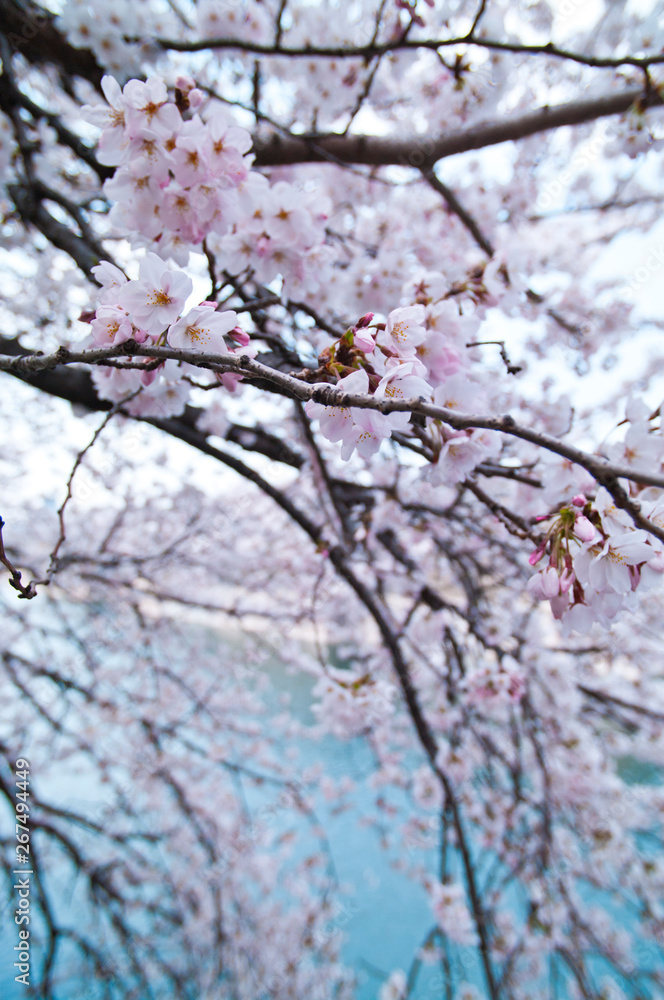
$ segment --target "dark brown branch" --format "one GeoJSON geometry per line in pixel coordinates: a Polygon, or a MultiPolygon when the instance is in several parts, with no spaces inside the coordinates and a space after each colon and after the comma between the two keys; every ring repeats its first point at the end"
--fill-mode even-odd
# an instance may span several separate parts
{"type": "Polygon", "coordinates": [[[495,500],[471,480],[465,480],[464,485],[471,492],[485,505],[504,526],[508,532],[522,539],[527,538],[537,546],[542,542],[543,536],[540,532],[535,531],[528,521],[495,500]]]}
{"type": "Polygon", "coordinates": [[[283,137],[276,134],[265,140],[257,139],[254,144],[257,166],[278,165],[301,162],[325,162],[332,158],[339,162],[373,165],[399,165],[420,170],[430,169],[438,160],[464,152],[475,150],[508,141],[513,141],[563,126],[575,125],[626,112],[638,101],[640,110],[662,105],[662,98],[654,91],[647,95],[639,88],[630,88],[616,94],[587,99],[556,106],[544,106],[528,113],[474,126],[434,138],[411,137],[401,138],[367,136],[317,135],[283,137]]]}
{"type": "Polygon", "coordinates": [[[55,16],[30,0],[0,0],[0,24],[12,50],[19,53],[35,65],[56,65],[62,74],[81,76],[90,81],[99,89],[103,71],[93,53],[87,49],[77,48],[69,44],[64,36],[55,26],[55,16]]]}
{"type": "Polygon", "coordinates": [[[0,108],[7,114],[11,116],[12,109],[20,106],[29,111],[35,120],[43,119],[54,129],[61,143],[67,146],[82,160],[93,169],[101,181],[114,175],[115,168],[100,164],[96,159],[94,149],[86,144],[63,124],[60,115],[48,111],[37,104],[17,88],[11,85],[9,75],[5,72],[0,77],[0,108]]]}
{"type": "Polygon", "coordinates": [[[28,600],[36,596],[35,584],[32,580],[28,585],[22,584],[22,573],[16,568],[7,555],[4,546],[4,542],[2,536],[2,531],[5,526],[5,522],[0,517],[0,563],[4,565],[10,574],[9,584],[19,593],[19,597],[28,600]]]}
{"type": "Polygon", "coordinates": [[[499,346],[501,359],[505,365],[506,369],[509,374],[515,375],[522,371],[523,366],[512,364],[507,353],[504,340],[489,340],[487,341],[478,341],[466,343],[466,347],[469,348],[490,345],[499,346]]]}
{"type": "Polygon", "coordinates": [[[579,691],[589,697],[602,702],[616,705],[625,710],[634,712],[660,721],[664,721],[664,713],[658,712],[645,706],[639,705],[625,700],[617,696],[579,684],[577,686],[579,691]]]}
{"type": "Polygon", "coordinates": [[[594,68],[617,68],[627,65],[642,69],[664,62],[664,54],[656,52],[643,56],[599,57],[560,48],[551,42],[533,45],[472,37],[472,29],[468,34],[442,39],[410,39],[404,36],[381,43],[374,42],[361,46],[344,45],[332,46],[313,45],[299,46],[283,46],[235,38],[221,37],[192,40],[158,39],[157,43],[164,50],[191,52],[210,50],[237,50],[259,55],[288,58],[355,59],[369,60],[393,52],[408,50],[424,50],[437,51],[441,49],[465,45],[496,51],[548,56],[575,62],[594,68]]]}
{"type": "Polygon", "coordinates": [[[638,503],[632,501],[618,481],[622,478],[641,484],[664,488],[664,477],[627,467],[613,465],[606,460],[583,451],[555,437],[519,424],[509,415],[498,416],[468,415],[429,403],[423,398],[402,399],[341,392],[333,385],[311,385],[267,366],[245,355],[221,355],[159,347],[147,347],[128,341],[113,347],[76,352],[61,348],[51,356],[37,355],[9,358],[0,356],[0,368],[19,377],[73,363],[103,364],[106,360],[129,354],[146,357],[178,360],[214,371],[238,373],[266,384],[276,386],[275,390],[288,397],[302,401],[309,400],[330,406],[372,409],[385,414],[396,412],[419,413],[459,430],[479,428],[497,431],[532,443],[584,468],[597,482],[608,490],[618,507],[627,511],[637,525],[664,541],[664,530],[647,520],[640,512],[638,503]]]}
{"type": "MultiPolygon", "coordinates": [[[[82,407],[92,412],[111,410],[112,405],[110,401],[99,398],[89,372],[84,370],[62,366],[29,375],[18,375],[20,380],[49,395],[66,400],[76,407],[82,407]]],[[[306,459],[285,441],[261,427],[232,423],[223,437],[246,450],[262,454],[270,459],[300,469],[306,459]]],[[[197,407],[187,406],[183,414],[164,422],[178,436],[177,429],[184,425],[190,432],[199,434],[203,441],[209,434],[197,429],[197,422],[203,411],[197,407]]],[[[25,356],[35,352],[28,352],[17,339],[0,337],[0,356],[25,356]]]]}
{"type": "Polygon", "coordinates": [[[27,186],[13,183],[6,188],[12,198],[21,221],[27,226],[32,225],[42,233],[50,243],[70,256],[87,278],[90,278],[91,269],[108,256],[96,242],[89,241],[73,232],[71,228],[58,221],[46,210],[36,192],[27,186]]]}
{"type": "Polygon", "coordinates": [[[474,218],[461,203],[453,191],[439,179],[433,169],[422,171],[423,176],[432,189],[441,195],[451,211],[455,214],[470,233],[480,248],[491,258],[494,254],[495,250],[492,244],[483,234],[474,218]]]}

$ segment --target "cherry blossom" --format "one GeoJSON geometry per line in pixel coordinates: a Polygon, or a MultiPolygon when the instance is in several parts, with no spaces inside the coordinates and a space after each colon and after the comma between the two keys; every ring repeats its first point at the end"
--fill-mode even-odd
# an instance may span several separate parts
{"type": "Polygon", "coordinates": [[[168,328],[168,342],[175,348],[191,348],[212,353],[226,353],[226,345],[223,338],[237,325],[237,315],[234,311],[216,312],[216,302],[204,302],[190,310],[168,328]]]}
{"type": "Polygon", "coordinates": [[[103,261],[91,269],[96,281],[101,285],[102,290],[99,294],[99,301],[103,304],[109,304],[115,301],[117,290],[128,281],[126,276],[119,268],[107,261],[103,261]]]}
{"type": "Polygon", "coordinates": [[[116,306],[105,306],[101,305],[97,310],[91,325],[93,337],[98,344],[116,344],[135,336],[135,331],[128,314],[122,309],[116,306]]]}
{"type": "Polygon", "coordinates": [[[122,285],[118,293],[118,302],[151,334],[157,334],[163,331],[179,314],[193,287],[191,279],[182,272],[170,269],[160,257],[153,253],[148,253],[139,265],[139,278],[122,285]]]}
{"type": "Polygon", "coordinates": [[[381,987],[379,993],[379,1000],[403,1000],[407,993],[407,978],[403,970],[397,969],[392,972],[386,981],[381,987]]]}
{"type": "Polygon", "coordinates": [[[574,559],[575,573],[582,583],[587,583],[598,591],[607,590],[622,594],[629,593],[637,583],[630,568],[647,561],[653,550],[649,544],[646,532],[641,530],[633,530],[620,535],[613,535],[600,546],[591,542],[583,545],[574,559]]]}
{"type": "Polygon", "coordinates": [[[123,89],[125,108],[126,126],[129,138],[133,139],[146,135],[156,139],[167,139],[178,128],[179,116],[176,108],[168,99],[168,93],[164,81],[158,77],[152,76],[144,83],[138,80],[130,80],[123,89]]]}
{"type": "Polygon", "coordinates": [[[402,357],[406,357],[426,340],[426,332],[423,326],[424,318],[424,309],[417,305],[393,310],[388,317],[386,332],[393,346],[402,357]]]}
{"type": "Polygon", "coordinates": [[[461,885],[449,881],[449,883],[435,883],[431,885],[430,890],[431,908],[438,923],[445,935],[455,942],[462,945],[476,945],[477,937],[465,900],[465,893],[461,885]]]}
{"type": "Polygon", "coordinates": [[[319,679],[312,692],[314,698],[320,698],[320,702],[314,705],[314,713],[319,719],[322,726],[328,731],[343,739],[349,739],[382,721],[386,721],[394,712],[393,702],[396,692],[394,686],[381,679],[376,679],[369,676],[332,669],[328,669],[325,675],[319,679]]]}
{"type": "Polygon", "coordinates": [[[125,99],[121,88],[117,82],[112,76],[107,75],[102,78],[101,86],[108,105],[84,105],[81,110],[83,117],[94,125],[102,129],[102,136],[99,143],[99,154],[100,162],[109,165],[116,165],[122,162],[128,141],[125,129],[125,99]]]}

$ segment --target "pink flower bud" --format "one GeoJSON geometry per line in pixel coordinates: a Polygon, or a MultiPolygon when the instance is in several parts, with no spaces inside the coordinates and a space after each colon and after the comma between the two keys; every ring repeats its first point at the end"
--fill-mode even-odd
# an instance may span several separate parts
{"type": "Polygon", "coordinates": [[[544,553],[546,546],[546,538],[540,544],[536,550],[529,555],[529,564],[532,566],[536,565],[542,557],[544,553]]]}
{"type": "Polygon", "coordinates": [[[374,317],[374,313],[367,313],[357,321],[356,328],[357,329],[369,326],[374,317]]]}
{"type": "Polygon", "coordinates": [[[586,497],[582,494],[578,494],[573,498],[572,503],[576,506],[582,508],[588,502],[586,497]]]}
{"type": "Polygon", "coordinates": [[[144,386],[150,386],[154,382],[157,377],[158,373],[158,368],[153,368],[155,369],[147,370],[141,373],[141,381],[144,386]]]}
{"type": "Polygon", "coordinates": [[[530,594],[537,600],[549,600],[559,595],[560,581],[556,570],[552,567],[548,567],[535,575],[528,580],[527,588],[530,594]]]}
{"type": "Polygon", "coordinates": [[[245,347],[249,345],[250,341],[249,335],[237,325],[234,329],[229,332],[229,336],[240,346],[245,347]]]}
{"type": "Polygon", "coordinates": [[[541,572],[542,582],[542,589],[546,598],[550,599],[558,596],[560,592],[560,578],[555,568],[550,566],[545,569],[541,572]]]}
{"type": "Polygon", "coordinates": [[[550,605],[553,616],[556,620],[560,620],[565,611],[568,609],[569,603],[569,599],[566,592],[550,599],[550,605]]]}
{"type": "Polygon", "coordinates": [[[366,354],[374,352],[375,342],[371,333],[367,330],[359,330],[355,332],[353,342],[354,346],[366,354]]]}
{"type": "Polygon", "coordinates": [[[257,254],[260,258],[266,257],[270,250],[270,238],[266,235],[261,235],[256,241],[255,249],[257,254]]]}
{"type": "Polygon", "coordinates": [[[577,515],[575,520],[574,529],[574,533],[582,542],[592,542],[596,536],[596,529],[588,519],[582,515],[577,515]]]}

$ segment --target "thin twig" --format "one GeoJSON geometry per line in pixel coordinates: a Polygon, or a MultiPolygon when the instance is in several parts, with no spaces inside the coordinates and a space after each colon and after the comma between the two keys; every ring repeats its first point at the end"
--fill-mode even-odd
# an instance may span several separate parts
{"type": "Polygon", "coordinates": [[[132,399],[142,390],[139,389],[116,403],[107,413],[88,444],[78,453],[67,481],[67,488],[65,497],[57,513],[59,526],[59,534],[55,545],[50,555],[48,568],[43,578],[31,581],[27,586],[21,583],[21,572],[15,568],[6,555],[2,539],[2,529],[5,523],[0,517],[0,561],[4,564],[11,574],[10,585],[19,592],[19,598],[31,599],[37,595],[37,586],[48,586],[59,569],[58,552],[66,539],[65,518],[65,510],[72,496],[72,490],[74,478],[86,454],[94,446],[102,432],[112,418],[132,399]]]}
{"type": "Polygon", "coordinates": [[[523,369],[523,365],[514,365],[511,363],[506,351],[504,340],[487,340],[489,341],[474,342],[470,342],[465,345],[468,348],[490,345],[494,345],[499,346],[501,359],[505,365],[508,373],[514,375],[518,374],[523,369]]]}

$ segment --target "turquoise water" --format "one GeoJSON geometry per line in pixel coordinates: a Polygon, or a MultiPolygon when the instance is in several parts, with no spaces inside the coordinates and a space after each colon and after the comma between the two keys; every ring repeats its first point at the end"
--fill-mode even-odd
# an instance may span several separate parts
{"type": "MultiPolygon", "coordinates": [[[[350,776],[357,784],[348,799],[349,808],[339,813],[319,794],[314,801],[315,813],[326,833],[335,872],[343,889],[324,932],[336,936],[340,931],[347,937],[342,960],[358,974],[357,1000],[374,1000],[383,979],[396,967],[408,968],[414,954],[431,928],[431,916],[424,891],[390,865],[390,858],[381,847],[379,832],[360,823],[365,813],[372,808],[376,792],[367,786],[374,769],[371,751],[363,740],[344,742],[328,737],[302,744],[303,763],[307,766],[320,762],[331,777],[350,776]]],[[[0,1000],[16,1000],[32,995],[25,986],[14,982],[13,949],[19,939],[14,921],[15,896],[9,892],[7,899],[0,899],[0,1000]]],[[[309,710],[311,682],[309,677],[286,675],[279,664],[273,663],[267,668],[275,685],[275,698],[288,693],[294,715],[307,724],[315,722],[309,710]]],[[[71,885],[70,871],[63,872],[60,886],[57,872],[48,871],[52,881],[51,902],[55,913],[61,912],[69,924],[74,916],[79,923],[90,921],[76,887],[71,885]]],[[[104,802],[103,790],[66,785],[60,786],[49,785],[48,797],[92,817],[104,802]]],[[[256,818],[274,799],[274,789],[245,788],[248,807],[256,818]]],[[[80,986],[75,971],[69,985],[60,982],[52,1000],[68,1000],[68,991],[80,986]]],[[[293,827],[293,814],[284,809],[273,813],[273,823],[293,827]]],[[[86,985],[85,1000],[97,1000],[104,995],[100,986],[86,985]]],[[[5,834],[10,816],[0,804],[0,833],[5,834]]],[[[38,963],[32,958],[33,984],[38,963]]],[[[306,837],[307,826],[304,822],[305,848],[312,846],[306,837]]],[[[62,955],[66,967],[66,945],[62,955]]]]}
{"type": "MultiPolygon", "coordinates": [[[[383,979],[396,967],[406,971],[433,926],[432,917],[424,890],[393,867],[392,861],[426,863],[429,872],[436,871],[436,842],[420,844],[410,852],[407,848],[389,853],[382,849],[380,831],[361,823],[367,810],[375,817],[375,791],[369,784],[374,768],[372,754],[367,744],[360,739],[344,742],[328,737],[306,745],[306,765],[320,761],[332,777],[350,776],[357,783],[346,810],[338,813],[319,792],[315,802],[315,812],[326,832],[335,869],[343,890],[325,932],[333,935],[340,931],[347,935],[342,957],[358,978],[357,1000],[375,1000],[383,979]]],[[[12,949],[17,940],[12,911],[2,899],[0,927],[0,1000],[16,1000],[30,996],[26,988],[14,982],[12,949]]],[[[305,722],[314,721],[309,713],[310,682],[306,678],[286,676],[276,663],[270,670],[279,692],[292,695],[294,712],[305,722]]],[[[475,948],[455,950],[455,977],[476,985],[484,998],[482,974],[475,948]]],[[[439,967],[423,964],[416,988],[412,994],[413,1000],[438,1000],[444,995],[439,967]]],[[[662,781],[659,770],[625,757],[617,765],[627,783],[647,784],[662,781]]],[[[620,913],[609,899],[586,886],[584,896],[589,903],[602,905],[620,923],[627,927],[634,919],[620,913]]],[[[247,804],[255,816],[274,798],[274,790],[247,790],[247,804]]],[[[63,884],[53,907],[72,914],[79,907],[75,891],[63,884]]],[[[76,797],[94,813],[96,792],[91,788],[82,800],[80,788],[76,797]]],[[[412,812],[412,804],[396,793],[389,793],[396,808],[412,812]]],[[[557,994],[558,1000],[567,1000],[566,978],[561,974],[557,994]]],[[[68,1000],[68,984],[62,984],[50,1000],[68,1000]]],[[[276,821],[292,826],[292,817],[286,811],[274,813],[276,821]]],[[[85,998],[98,1000],[103,994],[91,984],[85,998]]],[[[600,978],[607,971],[598,962],[595,970],[600,978]]],[[[515,912],[521,908],[516,895],[512,901],[515,912]]],[[[646,999],[658,995],[647,991],[641,995],[646,999]]],[[[6,818],[0,814],[2,832],[6,818]]],[[[88,919],[82,911],[78,919],[88,919]]],[[[158,1000],[178,1000],[167,996],[158,1000]]]]}
{"type": "MultiPolygon", "coordinates": [[[[315,804],[316,814],[324,827],[329,841],[333,863],[341,885],[349,887],[350,892],[342,892],[324,933],[335,934],[340,930],[348,936],[343,956],[346,963],[358,972],[358,1000],[371,1000],[375,998],[382,979],[396,967],[406,968],[431,927],[431,918],[424,891],[390,866],[388,858],[381,848],[378,833],[359,824],[365,806],[373,801],[374,794],[357,776],[371,774],[370,757],[366,747],[359,740],[349,744],[326,739],[316,746],[323,762],[328,762],[333,773],[355,775],[358,785],[350,800],[350,808],[337,816],[321,795],[315,804]]],[[[27,995],[26,988],[14,982],[10,954],[17,937],[12,911],[4,916],[0,938],[0,997],[4,1000],[16,1000],[27,995]]],[[[76,893],[61,885],[62,898],[54,901],[55,907],[71,913],[76,910],[76,893]]],[[[261,798],[255,790],[247,796],[254,815],[275,796],[270,790],[261,798]]],[[[68,990],[64,987],[56,993],[58,1000],[66,1000],[68,990]]],[[[88,1000],[96,1000],[96,992],[90,991],[88,1000]]],[[[428,996],[428,992],[417,992],[416,997],[428,996]]]]}

